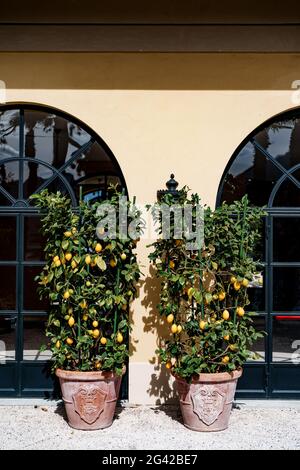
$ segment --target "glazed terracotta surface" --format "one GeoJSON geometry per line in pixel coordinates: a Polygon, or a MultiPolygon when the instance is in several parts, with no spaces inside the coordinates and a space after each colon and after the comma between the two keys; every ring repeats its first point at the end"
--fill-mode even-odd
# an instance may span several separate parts
{"type": "MultiPolygon", "coordinates": [[[[83,430],[94,430],[109,427],[112,423],[121,384],[122,376],[118,376],[112,372],[107,372],[97,371],[93,372],[65,371],[57,368],[56,375],[59,377],[63,400],[65,405],[68,421],[71,427],[83,430]]],[[[121,374],[125,373],[125,366],[121,374]]]]}
{"type": "Polygon", "coordinates": [[[221,373],[201,374],[190,383],[175,375],[179,395],[181,411],[183,417],[184,425],[190,429],[197,431],[220,431],[228,428],[229,419],[236,388],[238,378],[242,375],[242,369],[231,373],[221,373]]]}

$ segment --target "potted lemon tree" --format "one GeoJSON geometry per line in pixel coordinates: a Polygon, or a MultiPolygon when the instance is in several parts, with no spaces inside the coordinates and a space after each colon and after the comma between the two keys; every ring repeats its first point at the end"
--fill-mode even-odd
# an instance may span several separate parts
{"type": "Polygon", "coordinates": [[[244,362],[251,356],[250,345],[262,334],[255,331],[253,323],[254,314],[247,309],[249,302],[248,290],[249,284],[259,267],[255,257],[255,250],[260,237],[260,226],[262,222],[263,211],[259,208],[249,207],[247,198],[230,205],[224,204],[213,211],[207,207],[202,207],[202,239],[190,248],[189,240],[184,236],[189,230],[183,218],[183,237],[174,237],[175,225],[175,217],[171,215],[169,237],[164,237],[160,209],[162,205],[184,209],[188,204],[191,208],[192,217],[190,223],[195,227],[195,215],[200,203],[197,195],[190,196],[186,187],[177,192],[164,194],[153,210],[158,224],[159,239],[152,245],[153,251],[149,256],[156,268],[156,272],[161,282],[161,291],[158,309],[169,327],[169,336],[165,338],[158,352],[161,360],[174,376],[176,381],[184,423],[188,428],[198,431],[219,431],[227,428],[237,381],[241,375],[244,362]]]}
{"type": "Polygon", "coordinates": [[[79,211],[72,207],[70,199],[60,193],[52,194],[46,191],[34,196],[36,206],[40,208],[42,215],[42,230],[46,240],[45,250],[46,264],[38,279],[40,296],[49,299],[51,306],[46,331],[52,353],[53,370],[59,378],[69,424],[74,428],[86,430],[104,428],[111,425],[128,354],[128,337],[130,328],[128,315],[129,305],[136,293],[136,284],[140,275],[135,249],[140,228],[139,213],[132,202],[122,199],[123,213],[125,208],[127,215],[125,229],[130,229],[130,224],[134,221],[134,233],[124,229],[124,220],[120,237],[120,195],[115,189],[111,189],[111,199],[90,205],[88,202],[81,202],[79,211]],[[105,219],[115,221],[115,233],[99,221],[107,211],[108,204],[110,216],[105,219]]]}

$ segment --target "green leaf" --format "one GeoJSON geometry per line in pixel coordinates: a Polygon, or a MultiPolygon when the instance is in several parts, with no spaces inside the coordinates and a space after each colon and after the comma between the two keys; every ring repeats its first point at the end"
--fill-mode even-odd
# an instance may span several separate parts
{"type": "Polygon", "coordinates": [[[61,244],[63,250],[67,250],[69,246],[69,241],[67,240],[63,240],[61,244]]]}
{"type": "Polygon", "coordinates": [[[101,256],[97,256],[96,261],[97,266],[98,266],[101,271],[105,271],[107,267],[105,262],[103,258],[101,256]]]}

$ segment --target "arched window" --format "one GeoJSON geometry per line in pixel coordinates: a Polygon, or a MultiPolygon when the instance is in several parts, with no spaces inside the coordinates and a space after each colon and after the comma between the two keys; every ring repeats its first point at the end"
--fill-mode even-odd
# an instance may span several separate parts
{"type": "Polygon", "coordinates": [[[240,198],[247,193],[251,203],[261,206],[274,207],[300,207],[300,109],[295,109],[280,114],[270,119],[254,130],[241,144],[234,153],[224,172],[218,192],[218,203],[224,201],[231,202],[240,198]]]}
{"type": "MultiPolygon", "coordinates": [[[[102,139],[87,126],[77,119],[56,109],[49,108],[39,105],[24,104],[20,105],[11,104],[0,107],[0,302],[0,346],[4,346],[0,351],[0,396],[51,396],[53,389],[52,379],[47,370],[50,351],[40,352],[40,344],[48,344],[44,334],[44,324],[48,316],[48,303],[39,299],[35,278],[41,271],[44,261],[43,241],[40,231],[40,213],[29,198],[46,187],[51,191],[59,191],[70,196],[73,206],[77,207],[80,196],[89,201],[106,198],[109,183],[117,184],[127,192],[123,175],[114,155],[102,139]]],[[[127,398],[127,377],[123,382],[122,397],[127,398]]]]}
{"type": "Polygon", "coordinates": [[[56,109],[46,107],[39,105],[22,105],[9,105],[0,107],[0,206],[7,206],[20,207],[30,205],[29,196],[47,187],[51,191],[59,190],[64,193],[68,193],[74,205],[78,203],[80,186],[85,199],[97,199],[106,197],[107,188],[110,183],[118,184],[125,187],[125,182],[119,166],[113,154],[104,141],[87,126],[77,119],[56,109]]]}
{"type": "Polygon", "coordinates": [[[299,244],[300,230],[300,109],[294,109],[275,116],[254,130],[240,145],[231,158],[224,172],[219,188],[217,201],[218,205],[224,201],[229,203],[242,198],[246,193],[252,204],[266,207],[266,215],[262,232],[264,245],[260,256],[263,285],[253,285],[249,291],[250,301],[249,310],[259,314],[253,319],[258,329],[265,331],[267,335],[251,347],[258,353],[257,360],[245,365],[243,377],[239,382],[238,392],[242,397],[300,398],[300,379],[295,352],[300,334],[300,252],[299,244]]]}

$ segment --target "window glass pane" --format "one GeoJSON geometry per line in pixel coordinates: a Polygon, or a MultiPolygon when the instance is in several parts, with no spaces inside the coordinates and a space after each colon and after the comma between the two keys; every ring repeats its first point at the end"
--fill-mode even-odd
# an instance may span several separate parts
{"type": "Polygon", "coordinates": [[[15,198],[18,198],[18,194],[19,168],[19,161],[16,159],[1,165],[1,159],[0,161],[0,185],[9,193],[15,198]]]}
{"type": "Polygon", "coordinates": [[[278,316],[273,317],[273,362],[295,362],[295,364],[299,364],[300,354],[300,316],[296,316],[295,318],[286,318],[278,316]]]}
{"type": "Polygon", "coordinates": [[[299,311],[300,309],[300,268],[292,267],[279,267],[281,268],[273,267],[273,307],[274,311],[280,311],[284,312],[299,311]]]}
{"type": "Polygon", "coordinates": [[[28,110],[24,112],[25,126],[25,156],[31,158],[37,158],[50,164],[57,168],[63,165],[77,149],[90,140],[90,135],[78,126],[71,122],[50,112],[28,110]]]}
{"type": "Polygon", "coordinates": [[[250,287],[248,288],[248,292],[250,303],[247,307],[247,311],[261,312],[265,311],[265,286],[264,284],[260,287],[250,287]]]}
{"type": "MultiPolygon", "coordinates": [[[[251,142],[248,142],[234,160],[225,177],[221,200],[229,203],[240,199],[247,193],[251,203],[260,206],[268,204],[270,194],[276,182],[283,173],[279,170],[257,150],[251,142]]],[[[263,147],[265,146],[260,142],[263,147]]]]}
{"type": "Polygon", "coordinates": [[[34,162],[23,162],[23,188],[24,198],[27,199],[46,181],[53,175],[53,171],[43,165],[37,163],[33,161],[34,162]]]}
{"type": "Polygon", "coordinates": [[[101,175],[114,175],[116,170],[115,169],[115,165],[111,158],[99,144],[94,143],[84,154],[69,166],[66,169],[66,174],[71,184],[79,180],[85,179],[89,177],[101,175]]]}
{"type": "Polygon", "coordinates": [[[38,283],[33,279],[42,272],[42,266],[25,266],[24,269],[24,306],[23,304],[25,310],[48,310],[48,302],[44,300],[40,300],[37,291],[38,283]]]}
{"type": "Polygon", "coordinates": [[[8,110],[4,111],[0,111],[0,159],[15,157],[19,157],[19,114],[20,116],[19,110],[8,110]]]}
{"type": "Polygon", "coordinates": [[[16,321],[15,317],[8,316],[10,315],[4,316],[0,315],[0,365],[5,363],[10,360],[15,360],[15,349],[16,327],[16,321]]]}
{"type": "Polygon", "coordinates": [[[16,310],[16,268],[13,266],[0,266],[0,280],[1,278],[0,287],[0,310],[16,310]]]}
{"type": "MultiPolygon", "coordinates": [[[[300,190],[290,179],[286,179],[281,185],[277,192],[273,203],[273,207],[300,207],[300,190]]],[[[294,177],[300,182],[300,170],[298,170],[293,173],[294,177]]]]}
{"type": "MultiPolygon", "coordinates": [[[[254,361],[258,362],[265,361],[265,334],[262,338],[256,339],[258,340],[253,343],[253,345],[249,346],[249,350],[250,350],[255,353],[255,357],[251,359],[249,359],[249,362],[254,361]]],[[[257,331],[262,333],[266,332],[265,317],[260,316],[252,319],[254,321],[253,325],[257,331]]]]}
{"type": "Polygon", "coordinates": [[[40,231],[41,229],[41,222],[39,217],[35,216],[24,216],[24,259],[27,261],[43,261],[45,256],[43,249],[45,241],[40,231]]]}
{"type": "Polygon", "coordinates": [[[36,361],[37,360],[49,360],[51,357],[51,352],[48,348],[48,343],[49,341],[45,335],[45,325],[47,318],[44,316],[29,316],[25,315],[23,319],[23,342],[24,340],[23,349],[23,359],[26,360],[36,361]],[[47,348],[44,352],[40,352],[40,347],[46,344],[47,348]]]}
{"type": "Polygon", "coordinates": [[[288,169],[300,162],[300,146],[299,142],[300,124],[299,118],[295,119],[285,120],[281,122],[276,122],[267,129],[268,139],[268,145],[266,148],[269,153],[284,167],[288,169]]]}
{"type": "Polygon", "coordinates": [[[12,216],[1,216],[0,219],[0,261],[12,260],[16,260],[16,218],[12,216]]]}
{"type": "Polygon", "coordinates": [[[293,262],[300,261],[300,218],[288,217],[277,217],[273,219],[273,260],[281,262],[293,262]]]}

